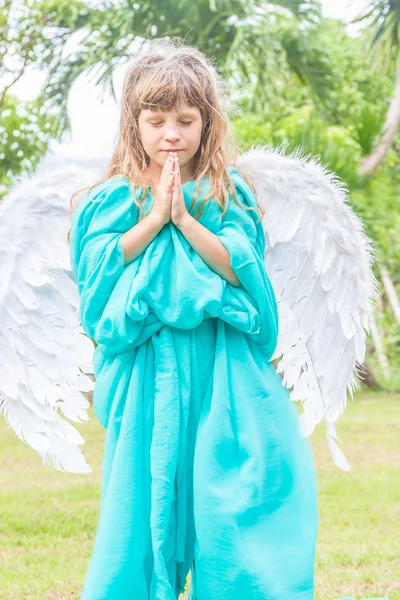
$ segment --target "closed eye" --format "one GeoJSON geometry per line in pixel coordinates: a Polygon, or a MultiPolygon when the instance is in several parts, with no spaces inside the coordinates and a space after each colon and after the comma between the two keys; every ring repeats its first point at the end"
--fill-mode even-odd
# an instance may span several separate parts
{"type": "MultiPolygon", "coordinates": [[[[152,123],[150,124],[154,127],[158,127],[162,125],[164,123],[162,122],[158,122],[156,123],[152,123]]],[[[183,125],[189,125],[194,121],[181,121],[180,123],[183,125]]]]}

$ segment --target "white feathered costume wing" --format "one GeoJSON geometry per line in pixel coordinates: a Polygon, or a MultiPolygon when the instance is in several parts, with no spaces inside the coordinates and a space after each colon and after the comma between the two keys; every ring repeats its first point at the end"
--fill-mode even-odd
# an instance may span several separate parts
{"type": "Polygon", "coordinates": [[[50,464],[58,469],[76,473],[86,473],[91,471],[79,447],[85,441],[76,429],[59,413],[76,422],[86,421],[89,402],[81,393],[93,390],[93,380],[87,375],[93,373],[92,357],[94,345],[83,333],[79,324],[79,294],[71,273],[67,234],[70,224],[70,203],[73,192],[96,178],[94,172],[72,165],[20,180],[11,192],[0,203],[0,411],[20,438],[40,453],[45,464],[50,464]]]}
{"type": "Polygon", "coordinates": [[[333,439],[337,437],[334,423],[346,407],[348,389],[352,398],[353,391],[359,387],[358,376],[365,356],[369,314],[373,309],[377,291],[377,283],[372,271],[373,257],[370,241],[364,233],[362,222],[349,205],[346,185],[314,158],[304,156],[299,148],[287,157],[282,151],[266,146],[261,146],[244,154],[237,159],[235,166],[253,183],[259,199],[266,211],[263,222],[266,239],[266,269],[276,295],[279,317],[279,331],[277,348],[271,360],[281,357],[276,370],[283,375],[283,383],[291,392],[291,400],[303,402],[303,412],[300,416],[301,432],[309,437],[316,425],[325,419],[327,436],[331,454],[336,465],[343,470],[352,470],[345,456],[333,439]]]}
{"type": "MultiPolygon", "coordinates": [[[[371,268],[372,254],[360,220],[348,205],[344,186],[314,159],[307,160],[298,153],[288,156],[273,148],[262,147],[246,153],[237,160],[236,166],[253,184],[266,212],[263,222],[266,238],[266,268],[277,297],[279,313],[279,335],[277,349],[271,360],[282,356],[277,369],[284,374],[283,382],[291,391],[291,399],[303,401],[304,411],[300,418],[304,435],[309,436],[321,419],[326,418],[329,444],[335,463],[346,471],[351,467],[333,439],[336,435],[334,423],[345,407],[347,390],[357,388],[356,371],[365,354],[365,333],[376,287],[371,268]]],[[[66,471],[84,473],[91,471],[79,447],[85,440],[59,413],[76,422],[87,419],[88,400],[81,393],[93,390],[92,341],[85,336],[79,324],[79,298],[77,286],[72,278],[67,233],[70,226],[70,202],[73,192],[99,179],[101,174],[72,165],[22,180],[0,204],[0,316],[0,411],[21,439],[38,451],[45,463],[66,471]]]]}

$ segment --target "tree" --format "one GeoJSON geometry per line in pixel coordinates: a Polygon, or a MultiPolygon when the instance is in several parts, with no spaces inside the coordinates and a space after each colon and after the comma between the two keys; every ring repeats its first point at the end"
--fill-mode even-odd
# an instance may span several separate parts
{"type": "Polygon", "coordinates": [[[0,151],[5,158],[0,173],[3,183],[26,167],[33,169],[46,150],[51,137],[61,139],[63,132],[70,127],[67,110],[68,94],[74,81],[83,72],[93,75],[104,93],[108,86],[115,98],[112,77],[115,66],[131,58],[137,47],[156,37],[177,36],[198,47],[209,56],[220,73],[231,82],[233,90],[243,90],[243,100],[250,111],[261,111],[268,99],[278,98],[293,75],[309,89],[314,98],[323,105],[327,101],[332,83],[328,51],[313,42],[314,31],[321,19],[319,0],[275,0],[270,2],[241,0],[158,0],[116,2],[109,0],[91,6],[78,0],[7,0],[0,18],[1,34],[0,77],[3,87],[0,97],[0,110],[6,106],[7,121],[3,123],[4,143],[0,151]],[[48,74],[37,102],[25,104],[12,97],[12,88],[29,66],[38,67],[48,74]],[[68,55],[66,46],[76,32],[82,32],[81,49],[68,55]],[[39,120],[47,124],[41,132],[38,124],[39,120]]]}
{"type": "Polygon", "coordinates": [[[243,150],[261,143],[268,143],[276,147],[282,145],[288,153],[298,147],[302,148],[305,155],[319,156],[322,163],[339,176],[348,186],[350,199],[355,211],[362,219],[368,235],[372,239],[377,262],[374,269],[376,277],[382,282],[381,295],[374,318],[374,342],[368,345],[368,381],[375,371],[390,389],[398,389],[400,382],[397,369],[400,359],[400,339],[397,319],[398,309],[396,286],[400,280],[400,185],[399,158],[395,148],[390,149],[379,171],[370,178],[359,178],[360,159],[370,152],[384,122],[387,105],[386,99],[392,90],[392,75],[378,70],[371,72],[360,40],[347,35],[343,22],[327,19],[319,28],[315,43],[324,41],[331,54],[334,77],[334,85],[325,111],[317,110],[315,104],[304,95],[304,87],[292,81],[283,95],[266,105],[263,114],[242,114],[234,120],[235,133],[243,150]],[[390,367],[390,378],[386,380],[389,370],[384,363],[386,356],[390,367]]]}
{"type": "MultiPolygon", "coordinates": [[[[130,59],[138,45],[157,37],[183,37],[188,44],[195,45],[212,58],[215,67],[225,78],[230,80],[234,89],[245,90],[249,108],[259,110],[268,99],[278,96],[286,81],[279,78],[283,67],[311,89],[315,97],[323,103],[327,99],[331,85],[329,53],[313,41],[313,31],[321,19],[319,0],[278,0],[267,2],[260,0],[251,1],[245,0],[173,0],[148,0],[141,2],[128,1],[118,4],[106,1],[92,10],[85,23],[85,34],[80,50],[65,59],[58,53],[58,60],[50,59],[49,64],[49,77],[46,84],[46,97],[55,101],[65,116],[68,92],[76,78],[83,72],[96,76],[95,83],[103,83],[115,97],[112,76],[115,66],[130,59]]],[[[72,19],[68,26],[77,28],[72,19]]]]}
{"type": "Polygon", "coordinates": [[[73,27],[81,27],[89,13],[84,4],[73,0],[53,4],[58,9],[52,11],[52,4],[30,0],[24,2],[5,0],[0,15],[0,112],[1,116],[0,135],[0,181],[3,186],[0,193],[5,191],[13,176],[25,169],[34,169],[40,159],[47,150],[50,139],[61,136],[64,128],[59,116],[60,112],[54,104],[42,96],[31,102],[23,102],[13,95],[13,88],[28,69],[33,66],[37,68],[51,60],[57,60],[57,52],[62,53],[67,41],[74,31],[73,27]],[[59,30],[68,24],[67,31],[59,30]],[[53,37],[57,31],[57,40],[53,37]]]}
{"type": "Polygon", "coordinates": [[[394,91],[388,107],[386,116],[379,139],[372,152],[361,160],[360,175],[371,177],[375,173],[384,160],[389,150],[393,146],[400,124],[400,63],[399,59],[400,53],[400,0],[371,0],[363,13],[354,22],[362,22],[367,24],[366,39],[371,60],[371,65],[375,68],[382,69],[387,72],[395,65],[394,91]]]}

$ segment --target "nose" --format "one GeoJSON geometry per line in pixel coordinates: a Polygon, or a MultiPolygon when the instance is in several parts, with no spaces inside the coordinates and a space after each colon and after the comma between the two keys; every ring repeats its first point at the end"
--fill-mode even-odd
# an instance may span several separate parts
{"type": "Polygon", "coordinates": [[[170,127],[165,134],[164,139],[166,141],[172,141],[170,142],[176,141],[180,139],[180,135],[178,130],[176,128],[170,127]]]}

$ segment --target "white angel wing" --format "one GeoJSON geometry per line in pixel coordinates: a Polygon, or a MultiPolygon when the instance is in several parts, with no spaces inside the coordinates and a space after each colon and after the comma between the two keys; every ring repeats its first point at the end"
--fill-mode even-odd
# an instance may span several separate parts
{"type": "Polygon", "coordinates": [[[336,465],[343,470],[352,470],[343,453],[333,439],[337,437],[334,423],[346,407],[348,389],[352,398],[354,389],[359,387],[357,376],[365,356],[369,314],[377,294],[377,284],[372,271],[373,258],[371,245],[363,230],[362,222],[349,206],[345,185],[314,158],[303,156],[300,148],[287,157],[282,151],[265,145],[247,152],[238,158],[235,165],[254,185],[258,198],[266,211],[263,220],[266,242],[265,266],[277,297],[279,316],[279,330],[278,344],[272,360],[282,357],[276,371],[284,374],[283,383],[291,392],[290,399],[303,402],[303,410],[300,421],[303,436],[309,436],[320,421],[325,417],[327,436],[331,454],[336,465]]]}
{"type": "Polygon", "coordinates": [[[76,422],[87,419],[88,400],[81,393],[93,390],[93,380],[86,374],[93,373],[92,357],[94,345],[83,333],[79,323],[79,294],[71,275],[67,234],[70,224],[70,203],[73,192],[95,180],[95,172],[75,165],[57,167],[50,172],[36,173],[32,179],[24,177],[0,203],[0,400],[0,411],[20,438],[39,452],[44,462],[62,470],[78,473],[92,472],[79,447],[85,441],[72,425],[62,418],[58,409],[68,418],[76,422]]]}

